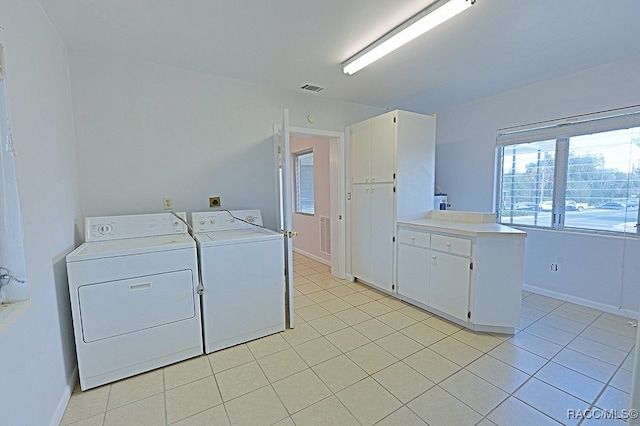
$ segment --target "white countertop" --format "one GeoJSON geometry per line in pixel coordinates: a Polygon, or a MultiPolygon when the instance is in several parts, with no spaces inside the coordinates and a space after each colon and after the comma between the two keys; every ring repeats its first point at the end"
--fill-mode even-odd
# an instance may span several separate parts
{"type": "Polygon", "coordinates": [[[495,214],[491,213],[464,212],[450,211],[437,211],[435,210],[428,213],[426,218],[409,220],[402,220],[397,222],[399,226],[411,227],[428,231],[449,233],[475,237],[479,235],[513,235],[526,237],[526,232],[500,224],[495,222],[495,214]]]}

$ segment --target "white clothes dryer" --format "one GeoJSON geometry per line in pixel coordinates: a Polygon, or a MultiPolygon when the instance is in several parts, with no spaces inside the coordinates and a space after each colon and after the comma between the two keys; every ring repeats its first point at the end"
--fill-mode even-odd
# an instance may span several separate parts
{"type": "Polygon", "coordinates": [[[236,210],[230,211],[196,212],[192,213],[192,223],[198,248],[203,288],[202,301],[203,329],[205,352],[209,353],[285,330],[284,238],[281,234],[262,227],[261,210],[236,210]]]}
{"type": "Polygon", "coordinates": [[[66,257],[72,313],[81,389],[85,390],[199,355],[203,353],[196,243],[189,235],[185,224],[170,213],[85,218],[85,242],[66,257]]]}

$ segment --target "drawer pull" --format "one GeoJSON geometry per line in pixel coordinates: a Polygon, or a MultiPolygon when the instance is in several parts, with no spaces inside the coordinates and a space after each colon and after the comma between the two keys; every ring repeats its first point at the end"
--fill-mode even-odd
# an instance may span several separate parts
{"type": "Polygon", "coordinates": [[[436,255],[432,255],[432,259],[436,260],[435,259],[437,258],[436,255]]]}
{"type": "Polygon", "coordinates": [[[411,240],[415,240],[417,238],[415,236],[411,236],[411,240]]]}
{"type": "Polygon", "coordinates": [[[447,242],[446,245],[447,247],[451,247],[452,243],[451,242],[447,242]]]}

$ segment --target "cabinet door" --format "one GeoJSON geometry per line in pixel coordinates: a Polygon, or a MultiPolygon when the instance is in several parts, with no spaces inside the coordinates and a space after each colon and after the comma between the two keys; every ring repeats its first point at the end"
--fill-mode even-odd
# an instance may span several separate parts
{"type": "Polygon", "coordinates": [[[362,123],[358,123],[351,126],[350,147],[351,178],[353,183],[370,183],[371,173],[371,124],[367,121],[362,123]]]}
{"type": "Polygon", "coordinates": [[[373,183],[385,183],[394,181],[393,175],[395,172],[395,125],[393,115],[386,114],[371,120],[371,178],[373,183]]]}
{"type": "Polygon", "coordinates": [[[351,261],[352,275],[365,281],[370,282],[371,237],[371,203],[370,190],[371,186],[367,184],[355,184],[352,186],[350,227],[351,229],[351,261]]]}
{"type": "Polygon", "coordinates": [[[433,251],[431,251],[431,271],[429,287],[429,304],[431,307],[465,321],[467,320],[469,296],[470,268],[470,259],[433,251]]]}
{"type": "Polygon", "coordinates": [[[399,244],[397,268],[397,287],[398,293],[428,306],[428,295],[429,291],[428,286],[430,271],[430,251],[424,248],[414,247],[404,244],[399,244]]]}
{"type": "Polygon", "coordinates": [[[393,183],[379,184],[370,185],[370,197],[371,227],[370,231],[371,239],[370,245],[371,255],[371,283],[392,292],[393,278],[393,268],[394,246],[393,240],[395,228],[394,223],[394,200],[393,183]]]}

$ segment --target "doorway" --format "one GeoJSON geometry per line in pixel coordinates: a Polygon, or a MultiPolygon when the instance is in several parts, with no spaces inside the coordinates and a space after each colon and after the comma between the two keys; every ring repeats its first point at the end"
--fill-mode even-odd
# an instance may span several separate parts
{"type": "Polygon", "coordinates": [[[327,265],[331,266],[331,204],[330,181],[330,152],[331,138],[324,136],[317,136],[305,134],[291,133],[290,138],[290,146],[292,158],[291,164],[292,190],[293,197],[292,208],[292,225],[298,234],[293,240],[293,251],[327,265]]]}
{"type": "MultiPolygon", "coordinates": [[[[326,169],[321,174],[318,184],[319,192],[323,193],[318,204],[318,211],[314,211],[313,216],[303,213],[296,213],[295,186],[295,174],[294,165],[291,165],[289,186],[292,190],[294,197],[291,204],[293,228],[298,234],[294,239],[293,246],[295,251],[330,266],[332,275],[339,278],[345,278],[345,242],[346,238],[345,217],[345,178],[344,133],[314,129],[290,127],[290,150],[291,154],[308,152],[315,149],[321,164],[320,168],[326,169]]],[[[280,197],[278,210],[279,222],[283,216],[282,207],[282,197],[280,197]]],[[[273,126],[276,135],[280,130],[279,126],[273,126]]],[[[290,164],[294,162],[294,155],[292,155],[290,164]]],[[[279,173],[279,180],[283,175],[279,173]]]]}

